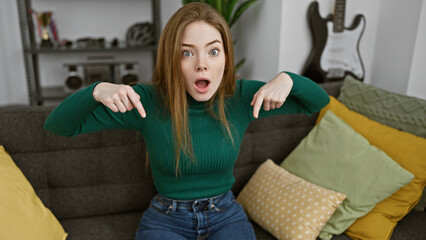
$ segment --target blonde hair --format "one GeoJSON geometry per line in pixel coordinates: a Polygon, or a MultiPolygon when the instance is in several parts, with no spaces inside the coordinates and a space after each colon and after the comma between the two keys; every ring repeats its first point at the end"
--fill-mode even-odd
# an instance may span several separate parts
{"type": "Polygon", "coordinates": [[[179,168],[180,151],[192,159],[194,159],[191,137],[189,132],[188,115],[188,105],[184,80],[181,69],[182,49],[182,41],[183,33],[187,25],[193,22],[202,21],[209,24],[218,30],[222,37],[225,54],[225,66],[223,78],[217,91],[208,102],[211,114],[222,123],[227,134],[233,142],[233,140],[228,122],[225,115],[225,98],[232,95],[235,91],[235,86],[234,53],[231,33],[228,25],[220,13],[208,5],[204,3],[193,2],[185,5],[175,12],[166,25],[161,35],[159,42],[155,68],[153,76],[153,84],[157,86],[163,101],[166,107],[170,112],[172,122],[173,136],[175,140],[176,175],[178,174],[179,168]],[[213,108],[213,104],[217,101],[218,105],[218,114],[214,113],[213,108]]]}

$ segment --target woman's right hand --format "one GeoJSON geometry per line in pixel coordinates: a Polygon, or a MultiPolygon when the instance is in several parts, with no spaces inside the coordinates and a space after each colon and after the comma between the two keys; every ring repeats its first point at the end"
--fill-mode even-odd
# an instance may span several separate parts
{"type": "Polygon", "coordinates": [[[96,101],[100,102],[110,109],[114,112],[120,111],[122,113],[130,111],[134,108],[136,108],[142,118],[146,118],[146,113],[140,100],[140,96],[133,90],[133,88],[127,85],[122,85],[105,82],[103,82],[96,85],[93,91],[93,96],[96,101]]]}

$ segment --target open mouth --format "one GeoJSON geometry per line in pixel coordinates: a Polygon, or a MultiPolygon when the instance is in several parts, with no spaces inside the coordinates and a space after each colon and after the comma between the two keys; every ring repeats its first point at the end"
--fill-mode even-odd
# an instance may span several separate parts
{"type": "Polygon", "coordinates": [[[195,85],[196,90],[201,93],[203,93],[207,92],[210,84],[210,81],[208,79],[202,78],[200,78],[196,80],[194,85],[195,85]]]}

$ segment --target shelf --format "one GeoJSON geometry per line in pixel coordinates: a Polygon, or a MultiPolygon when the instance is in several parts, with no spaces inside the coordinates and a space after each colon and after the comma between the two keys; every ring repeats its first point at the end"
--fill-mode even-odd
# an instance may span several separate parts
{"type": "Polygon", "coordinates": [[[115,47],[105,48],[42,48],[24,49],[25,53],[39,54],[42,53],[71,53],[92,52],[122,52],[143,51],[152,51],[156,49],[156,45],[147,45],[149,46],[137,47],[119,47],[113,48],[115,47]]]}
{"type": "MultiPolygon", "coordinates": [[[[70,48],[63,47],[47,48],[40,48],[40,43],[36,39],[36,29],[34,29],[33,16],[30,11],[33,0],[16,0],[18,9],[24,60],[26,74],[29,99],[31,105],[43,105],[44,100],[62,100],[72,93],[66,93],[63,86],[49,87],[42,87],[40,83],[40,61],[39,56],[43,54],[92,53],[110,53],[115,52],[128,53],[135,52],[139,53],[144,51],[153,53],[149,56],[153,59],[153,64],[155,61],[155,54],[157,47],[155,44],[139,47],[127,47],[125,42],[118,42],[118,47],[112,47],[107,43],[106,43],[108,47],[78,48],[78,45],[74,45],[70,48]]],[[[153,33],[155,37],[154,42],[157,43],[161,33],[160,16],[160,0],[151,0],[152,22],[154,29],[153,33]]]]}
{"type": "Polygon", "coordinates": [[[52,87],[45,87],[41,88],[41,95],[43,100],[62,100],[66,98],[68,96],[72,94],[72,93],[66,93],[63,86],[54,86],[52,87]]]}
{"type": "MultiPolygon", "coordinates": [[[[75,92],[65,92],[65,90],[64,86],[52,86],[48,87],[42,87],[41,90],[40,98],[39,100],[55,101],[56,100],[63,100],[67,97],[73,94],[75,92]]],[[[142,82],[138,82],[138,84],[148,84],[151,82],[140,81],[142,82]]]]}

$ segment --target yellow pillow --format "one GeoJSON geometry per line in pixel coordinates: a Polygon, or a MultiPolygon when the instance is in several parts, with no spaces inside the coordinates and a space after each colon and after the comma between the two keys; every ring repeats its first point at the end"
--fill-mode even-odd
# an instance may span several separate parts
{"type": "Polygon", "coordinates": [[[31,185],[20,170],[15,164],[12,159],[6,152],[3,146],[0,146],[0,239],[5,240],[32,240],[36,239],[51,240],[65,240],[67,235],[59,222],[51,212],[43,204],[34,191],[31,185]]]}
{"type": "Polygon", "coordinates": [[[240,193],[237,200],[243,207],[252,220],[279,239],[302,239],[307,240],[316,238],[325,224],[345,198],[345,194],[340,193],[326,189],[306,181],[288,172],[269,159],[260,166],[240,193]]]}
{"type": "Polygon", "coordinates": [[[321,110],[317,120],[317,125],[328,109],[332,111],[366,139],[373,145],[382,150],[402,167],[414,174],[415,178],[408,184],[383,201],[378,203],[373,210],[350,226],[345,233],[350,237],[356,239],[390,239],[393,230],[396,225],[416,204],[420,199],[426,183],[426,139],[383,125],[355,112],[350,110],[336,99],[330,96],[330,102],[326,107],[321,110]]]}

